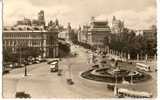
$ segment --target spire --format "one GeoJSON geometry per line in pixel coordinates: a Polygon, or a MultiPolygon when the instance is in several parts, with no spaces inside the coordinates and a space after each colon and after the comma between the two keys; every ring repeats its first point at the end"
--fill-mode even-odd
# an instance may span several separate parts
{"type": "Polygon", "coordinates": [[[116,20],[116,17],[114,15],[112,20],[116,20]]]}
{"type": "Polygon", "coordinates": [[[70,30],[71,30],[71,26],[69,21],[68,24],[67,28],[70,30]]]}
{"type": "Polygon", "coordinates": [[[78,30],[81,30],[81,27],[80,24],[78,30]]]}
{"type": "Polygon", "coordinates": [[[92,22],[96,19],[95,18],[93,15],[91,18],[91,22],[92,22]]]}
{"type": "Polygon", "coordinates": [[[45,25],[45,21],[44,12],[42,9],[38,14],[38,20],[40,25],[45,25]]]}
{"type": "Polygon", "coordinates": [[[55,22],[56,26],[59,26],[59,22],[57,18],[56,18],[55,22]]]}

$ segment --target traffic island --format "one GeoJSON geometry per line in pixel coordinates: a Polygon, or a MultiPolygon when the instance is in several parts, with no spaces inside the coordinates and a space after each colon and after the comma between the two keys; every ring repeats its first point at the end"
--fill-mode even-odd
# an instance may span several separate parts
{"type": "Polygon", "coordinates": [[[136,83],[146,81],[150,79],[151,77],[150,75],[144,72],[137,71],[133,71],[124,69],[114,68],[100,68],[96,69],[91,69],[81,73],[81,77],[83,77],[83,78],[95,81],[103,82],[112,83],[122,83],[124,80],[129,82],[136,83]]]}

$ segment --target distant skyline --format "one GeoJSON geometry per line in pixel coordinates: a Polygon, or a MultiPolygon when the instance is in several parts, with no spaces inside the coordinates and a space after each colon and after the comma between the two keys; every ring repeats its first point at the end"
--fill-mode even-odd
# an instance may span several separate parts
{"type": "Polygon", "coordinates": [[[76,28],[80,25],[84,25],[85,24],[89,21],[92,16],[97,17],[103,19],[108,19],[109,23],[110,24],[111,24],[111,20],[113,16],[115,16],[119,19],[124,21],[125,22],[125,26],[132,29],[146,29],[150,27],[151,25],[156,24],[156,0],[4,0],[4,12],[3,16],[4,20],[4,25],[13,25],[15,24],[17,20],[23,19],[24,17],[28,18],[35,19],[37,18],[37,14],[40,10],[44,10],[45,14],[45,19],[47,23],[50,19],[54,21],[56,17],[60,22],[62,25],[66,26],[68,22],[70,22],[72,27],[76,28]]]}

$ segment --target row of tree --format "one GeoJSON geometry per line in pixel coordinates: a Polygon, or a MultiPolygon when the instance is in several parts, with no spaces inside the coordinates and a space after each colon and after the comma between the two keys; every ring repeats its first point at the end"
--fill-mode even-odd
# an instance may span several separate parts
{"type": "MultiPolygon", "coordinates": [[[[134,31],[128,31],[127,29],[125,30],[124,31],[124,32],[117,34],[111,34],[111,33],[106,36],[104,40],[104,46],[108,46],[111,49],[119,52],[123,52],[128,54],[129,53],[131,57],[132,59],[133,57],[133,59],[137,57],[137,54],[142,55],[140,56],[145,56],[146,54],[150,56],[154,56],[155,53],[156,55],[156,42],[150,41],[143,36],[141,35],[136,35],[134,31]]],[[[155,39],[154,41],[156,41],[155,39]]]]}
{"type": "Polygon", "coordinates": [[[10,49],[3,49],[3,61],[6,62],[19,62],[20,58],[25,59],[26,59],[30,56],[35,57],[39,56],[42,52],[40,49],[34,48],[20,47],[22,48],[17,48],[16,52],[13,53],[10,49]]]}
{"type": "MultiPolygon", "coordinates": [[[[13,51],[8,48],[6,50],[4,47],[3,52],[3,61],[6,62],[19,62],[21,57],[21,59],[26,59],[31,56],[32,57],[37,57],[42,54],[43,54],[43,51],[38,48],[20,47],[22,48],[18,48],[17,47],[16,52],[11,52],[13,51]]],[[[63,43],[59,42],[59,57],[63,57],[67,56],[70,52],[70,45],[66,43],[63,43]]]]}
{"type": "Polygon", "coordinates": [[[59,42],[59,57],[62,57],[60,58],[65,57],[69,55],[71,50],[70,49],[70,45],[64,41],[65,42],[59,42]]]}

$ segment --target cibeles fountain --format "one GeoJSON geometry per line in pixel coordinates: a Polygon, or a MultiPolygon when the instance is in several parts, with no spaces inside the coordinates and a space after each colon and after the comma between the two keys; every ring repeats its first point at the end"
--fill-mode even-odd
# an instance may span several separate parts
{"type": "Polygon", "coordinates": [[[110,64],[104,65],[102,66],[101,64],[97,65],[100,67],[93,67],[92,65],[92,69],[85,71],[81,73],[81,77],[83,77],[83,78],[95,81],[103,82],[114,83],[122,83],[124,80],[130,82],[135,83],[145,81],[151,78],[152,77],[148,74],[142,71],[140,71],[127,68],[129,69],[127,69],[123,67],[121,67],[118,65],[118,61],[111,61],[110,64]]]}

